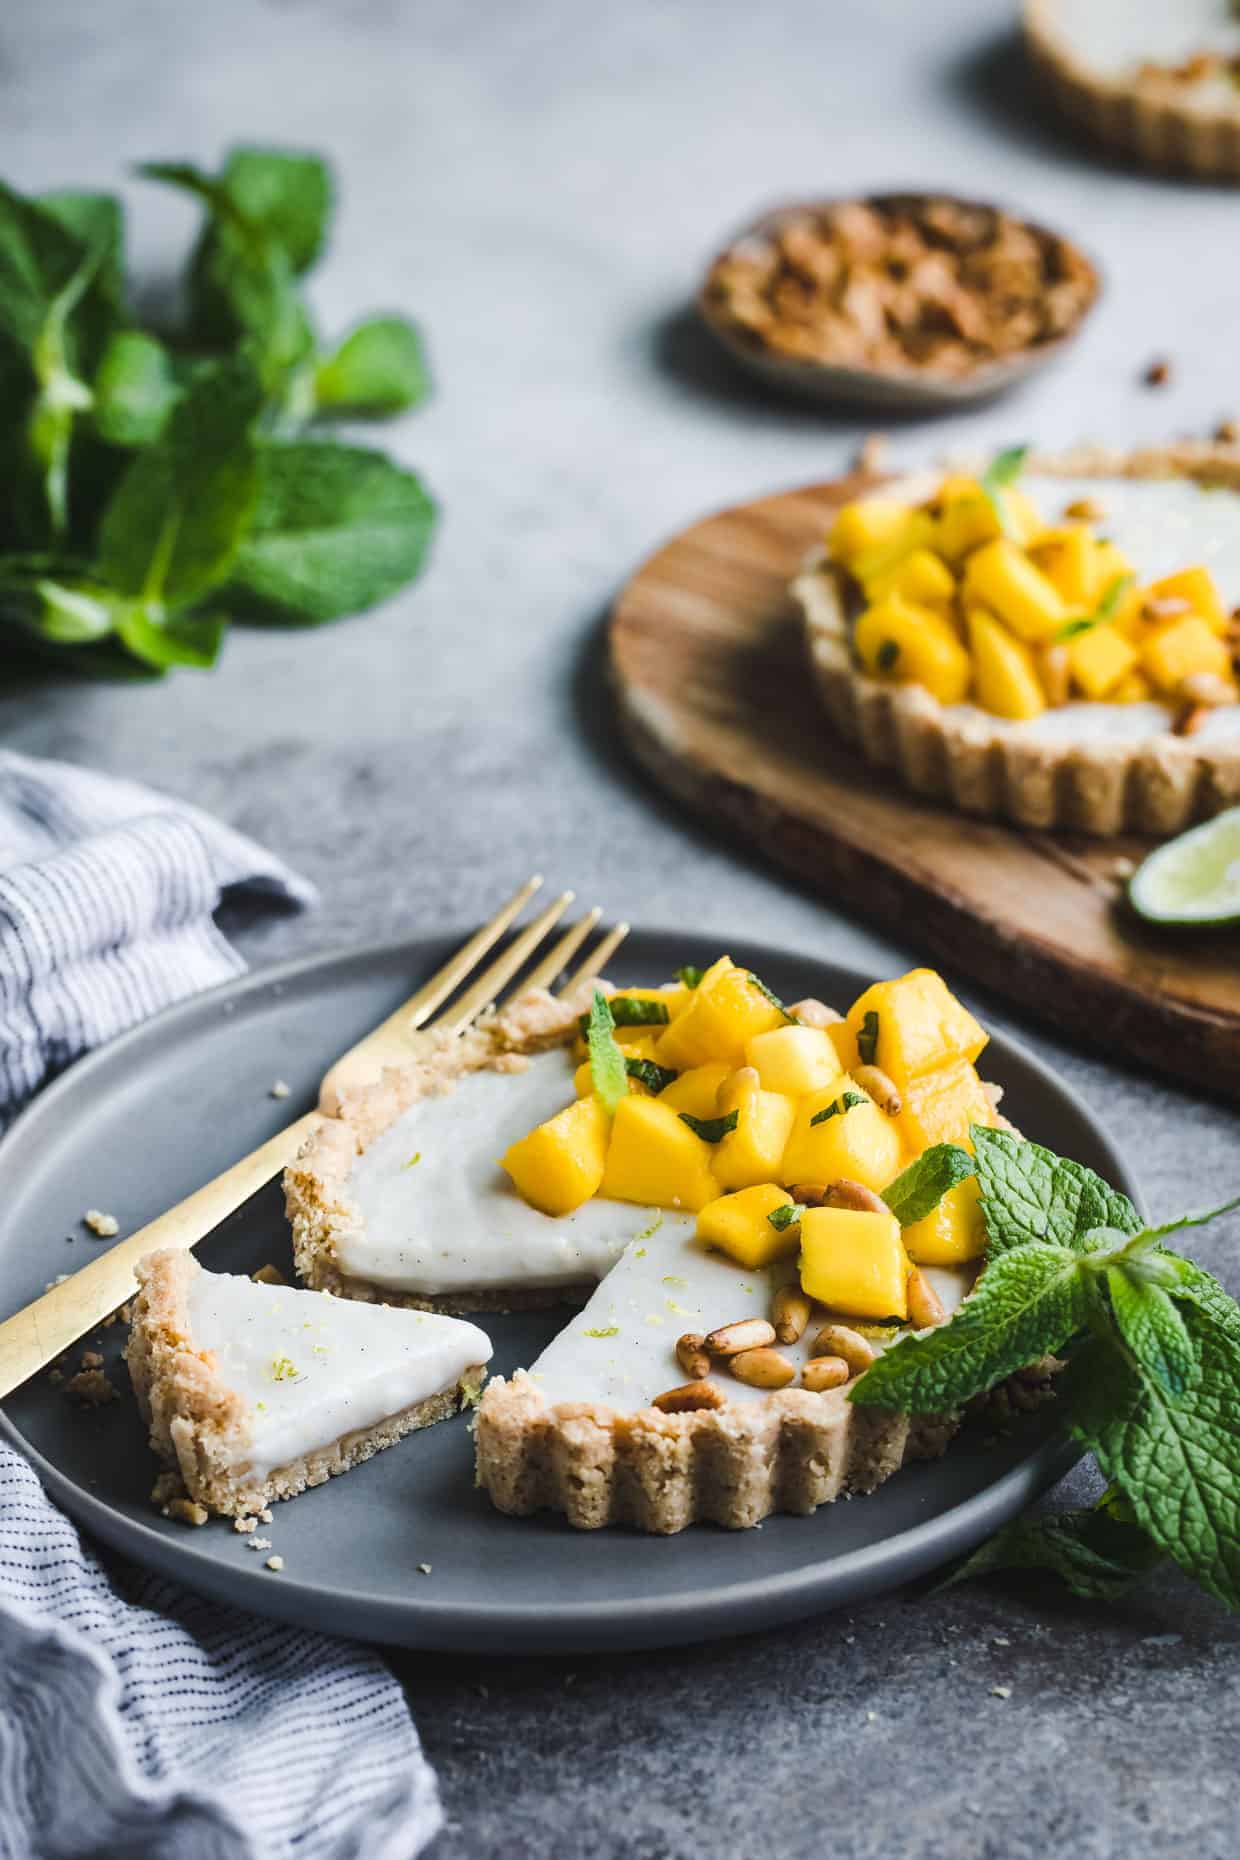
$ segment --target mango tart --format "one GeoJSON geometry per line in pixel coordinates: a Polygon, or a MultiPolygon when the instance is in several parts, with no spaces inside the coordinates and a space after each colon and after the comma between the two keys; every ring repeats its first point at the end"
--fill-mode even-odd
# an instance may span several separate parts
{"type": "Polygon", "coordinates": [[[1128,454],[1090,447],[1059,458],[1027,458],[1017,449],[981,472],[935,472],[887,483],[839,508],[826,537],[794,580],[813,675],[834,727],[872,763],[895,771],[911,789],[971,813],[1004,817],[1028,828],[1169,835],[1240,800],[1240,701],[1234,660],[1240,636],[1233,609],[1240,596],[1240,450],[1233,446],[1188,444],[1128,454]]]}
{"type": "Polygon", "coordinates": [[[301,1279],[336,1295],[445,1312],[563,1305],[573,1312],[529,1367],[487,1385],[475,1423],[477,1478],[500,1510],[521,1515],[549,1506],[583,1529],[615,1522],[667,1533],[700,1519],[745,1528],[774,1511],[807,1512],[845,1493],[871,1491],[909,1459],[943,1452],[961,1416],[914,1417],[850,1403],[847,1383],[880,1348],[909,1328],[939,1321],[968,1294],[986,1241],[975,1178],[967,1175],[901,1222],[882,1196],[928,1147],[950,1143],[969,1150],[971,1126],[1004,1122],[975,1067],[988,1036],[933,970],[921,970],[869,987],[844,1015],[815,1000],[784,1007],[756,977],[726,957],[657,988],[584,988],[564,1000],[534,991],[415,1065],[387,1073],[312,1137],[284,1181],[301,1279]]]}
{"type": "Polygon", "coordinates": [[[1240,22],[1224,0],[1175,0],[1175,4],[1117,6],[1109,0],[1024,0],[1024,37],[1030,56],[1061,109],[1101,142],[1138,157],[1150,165],[1219,179],[1240,179],[1240,22]]]}

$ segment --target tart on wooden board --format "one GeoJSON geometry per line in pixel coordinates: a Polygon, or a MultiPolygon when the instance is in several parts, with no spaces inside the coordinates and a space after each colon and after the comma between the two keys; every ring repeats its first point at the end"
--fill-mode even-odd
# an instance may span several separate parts
{"type": "Polygon", "coordinates": [[[814,677],[833,727],[876,765],[895,771],[911,789],[971,813],[998,816],[1031,828],[1167,836],[1240,800],[1240,703],[1235,680],[1233,605],[1240,600],[1240,462],[1216,449],[1185,446],[1127,455],[1094,448],[1054,460],[1004,455],[981,475],[933,472],[883,485],[840,511],[826,540],[794,580],[814,677]]]}

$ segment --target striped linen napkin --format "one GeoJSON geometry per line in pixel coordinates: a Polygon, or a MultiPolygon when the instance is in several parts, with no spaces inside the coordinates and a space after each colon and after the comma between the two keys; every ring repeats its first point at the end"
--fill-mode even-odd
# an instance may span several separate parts
{"type": "MultiPolygon", "coordinates": [[[[19,1454],[0,1440],[0,1860],[359,1860],[413,1860],[443,1825],[437,1787],[399,1687],[376,1653],[222,1608],[86,1549],[19,1454]]],[[[257,845],[193,808],[132,784],[67,765],[0,751],[0,1120],[9,1120],[40,1083],[87,1050],[170,1003],[241,972],[245,966],[212,920],[222,896],[242,889],[296,906],[313,901],[313,888],[257,845]]]]}

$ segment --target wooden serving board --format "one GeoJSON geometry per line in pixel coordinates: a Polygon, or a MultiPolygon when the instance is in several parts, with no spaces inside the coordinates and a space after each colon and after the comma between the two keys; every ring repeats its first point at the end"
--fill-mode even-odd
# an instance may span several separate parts
{"type": "Polygon", "coordinates": [[[1144,841],[1041,834],[969,817],[912,796],[837,739],[812,687],[789,583],[808,548],[821,539],[834,507],[877,481],[857,476],[729,509],[686,530],[645,562],[616,601],[609,628],[611,674],[623,732],[642,766],[679,800],[735,830],[846,913],[872,920],[911,946],[1019,1003],[1079,1042],[1203,1089],[1240,1099],[1240,933],[1160,933],[1140,924],[1125,907],[1120,867],[1149,849],[1144,841]]]}

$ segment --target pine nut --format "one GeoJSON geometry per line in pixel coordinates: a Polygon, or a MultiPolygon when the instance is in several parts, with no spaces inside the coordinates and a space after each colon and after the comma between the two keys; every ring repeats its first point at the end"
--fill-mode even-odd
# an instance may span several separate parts
{"type": "Polygon", "coordinates": [[[829,1323],[819,1331],[813,1342],[811,1356],[816,1358],[834,1356],[842,1359],[853,1374],[860,1374],[875,1362],[876,1352],[864,1337],[849,1327],[838,1323],[829,1323]]]}
{"type": "Polygon", "coordinates": [[[909,1319],[915,1329],[925,1329],[945,1322],[946,1311],[935,1289],[919,1268],[915,1267],[909,1273],[907,1281],[907,1298],[909,1319]]]}
{"type": "Polygon", "coordinates": [[[813,1028],[822,1029],[842,1023],[844,1016],[818,999],[810,997],[791,1005],[787,1011],[801,1025],[813,1028]]]}
{"type": "Polygon", "coordinates": [[[769,1346],[775,1342],[776,1334],[772,1324],[762,1318],[750,1318],[717,1328],[707,1335],[703,1347],[713,1356],[730,1357],[742,1352],[769,1346]]]}
{"type": "Polygon", "coordinates": [[[772,1318],[777,1342],[784,1344],[792,1344],[798,1341],[807,1327],[811,1310],[811,1301],[795,1283],[780,1287],[774,1297],[772,1307],[772,1318]]]}
{"type": "Polygon", "coordinates": [[[702,1380],[710,1374],[711,1358],[706,1350],[704,1337],[698,1333],[685,1333],[676,1341],[675,1352],[680,1366],[692,1381],[702,1380]]]}
{"type": "Polygon", "coordinates": [[[822,1392],[843,1386],[851,1379],[851,1373],[848,1363],[839,1356],[824,1356],[811,1359],[803,1367],[801,1377],[802,1385],[813,1392],[822,1392]]]}
{"type": "Polygon", "coordinates": [[[841,1178],[826,1189],[825,1205],[830,1207],[877,1213],[891,1213],[886,1203],[872,1190],[849,1178],[841,1178]]]}
{"type": "Polygon", "coordinates": [[[729,1367],[735,1377],[748,1385],[761,1388],[774,1389],[785,1387],[795,1378],[796,1371],[788,1359],[772,1348],[762,1347],[744,1351],[730,1358],[729,1367]]]}
{"type": "Polygon", "coordinates": [[[1211,706],[1197,704],[1187,708],[1178,715],[1173,726],[1173,733],[1182,737],[1194,736],[1205,724],[1211,715],[1211,706]]]}
{"type": "Polygon", "coordinates": [[[671,1414],[718,1409],[724,1405],[724,1395],[718,1385],[704,1380],[695,1380],[666,1391],[655,1397],[651,1405],[662,1412],[671,1414]]]}
{"type": "Polygon", "coordinates": [[[886,1115],[894,1117],[899,1115],[903,1107],[901,1094],[889,1075],[876,1065],[861,1065],[855,1069],[852,1075],[854,1079],[886,1115]]]}
{"type": "Polygon", "coordinates": [[[794,1201],[807,1207],[820,1207],[826,1205],[829,1192],[828,1184],[808,1182],[790,1186],[789,1193],[794,1201]]]}
{"type": "Polygon", "coordinates": [[[1185,676],[1180,682],[1177,692],[1178,697],[1186,703],[1205,706],[1216,706],[1233,702],[1235,698],[1235,687],[1229,680],[1211,672],[1198,672],[1185,676]]]}
{"type": "Polygon", "coordinates": [[[1083,496],[1068,503],[1064,510],[1064,516],[1070,520],[1089,522],[1104,521],[1106,514],[1105,508],[1093,497],[1083,496]]]}
{"type": "Polygon", "coordinates": [[[1067,702],[1070,695],[1070,657],[1066,644],[1056,643],[1038,648],[1035,656],[1038,675],[1047,703],[1054,708],[1067,702]]]}
{"type": "Polygon", "coordinates": [[[755,1067],[742,1066],[723,1079],[720,1084],[716,1096],[717,1113],[726,1117],[734,1110],[744,1113],[749,1103],[760,1089],[760,1076],[755,1067]]]}

